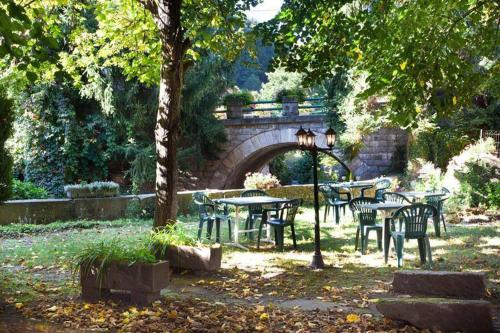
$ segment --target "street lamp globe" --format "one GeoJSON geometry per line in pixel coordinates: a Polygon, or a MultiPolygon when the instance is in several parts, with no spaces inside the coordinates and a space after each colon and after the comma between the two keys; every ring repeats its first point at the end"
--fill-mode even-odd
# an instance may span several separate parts
{"type": "Polygon", "coordinates": [[[296,135],[298,144],[301,147],[305,147],[307,142],[307,137],[308,133],[301,126],[295,135],[296,135]]]}
{"type": "Polygon", "coordinates": [[[316,135],[309,129],[307,132],[307,140],[306,145],[308,148],[312,148],[315,147],[315,139],[316,135]]]}
{"type": "Polygon", "coordinates": [[[334,128],[329,127],[327,131],[325,133],[327,144],[327,145],[329,148],[333,148],[334,145],[336,140],[336,132],[332,129],[334,128]]]}

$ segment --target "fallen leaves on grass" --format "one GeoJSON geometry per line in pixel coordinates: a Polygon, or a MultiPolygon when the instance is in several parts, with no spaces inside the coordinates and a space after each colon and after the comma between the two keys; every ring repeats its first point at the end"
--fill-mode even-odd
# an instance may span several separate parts
{"type": "Polygon", "coordinates": [[[166,298],[155,302],[151,306],[140,308],[117,304],[110,302],[88,303],[72,300],[64,300],[58,301],[57,306],[40,303],[34,303],[26,305],[19,310],[27,317],[41,319],[62,324],[66,327],[123,332],[274,332],[354,332],[380,331],[403,332],[417,332],[412,328],[399,328],[393,324],[367,314],[360,315],[350,314],[346,317],[340,312],[334,310],[326,311],[320,311],[284,310],[272,305],[263,305],[251,306],[244,304],[225,303],[209,301],[197,298],[180,299],[172,298],[166,298]]]}

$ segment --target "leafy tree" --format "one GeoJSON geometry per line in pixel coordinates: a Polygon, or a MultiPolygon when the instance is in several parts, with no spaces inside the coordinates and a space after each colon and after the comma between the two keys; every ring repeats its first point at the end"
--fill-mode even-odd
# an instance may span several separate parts
{"type": "Polygon", "coordinates": [[[10,197],[12,189],[12,158],[5,147],[5,143],[12,131],[12,125],[14,117],[12,101],[7,96],[4,90],[0,88],[0,201],[6,200],[10,197]]]}
{"type": "Polygon", "coordinates": [[[53,13],[67,9],[64,3],[39,0],[30,2],[27,11],[34,16],[45,14],[43,30],[49,36],[60,37],[55,40],[66,45],[65,52],[59,53],[60,63],[80,88],[101,79],[101,67],[120,67],[128,78],[137,78],[142,82],[150,84],[159,84],[158,110],[156,118],[155,133],[157,163],[156,168],[156,194],[155,227],[159,227],[175,220],[177,208],[176,195],[178,161],[177,156],[178,137],[180,133],[182,89],[186,69],[199,60],[201,51],[214,53],[229,59],[235,59],[246,42],[244,11],[257,4],[259,0],[205,2],[196,0],[153,0],[86,1],[72,7],[77,12],[88,12],[90,6],[97,21],[96,25],[88,27],[83,19],[75,23],[76,27],[66,36],[56,29],[58,18],[54,18],[53,13]]]}
{"type": "Polygon", "coordinates": [[[302,87],[303,75],[299,73],[295,72],[289,72],[282,68],[276,68],[273,72],[267,73],[268,82],[263,85],[259,93],[259,99],[266,100],[273,100],[277,97],[278,92],[284,89],[301,89],[302,87]]]}
{"type": "Polygon", "coordinates": [[[276,52],[279,56],[277,64],[291,70],[299,70],[305,73],[307,82],[313,82],[333,75],[340,69],[352,68],[359,73],[366,73],[367,87],[357,96],[364,98],[374,95],[389,96],[389,101],[384,111],[391,119],[404,125],[415,124],[418,119],[428,116],[421,111],[428,107],[438,118],[462,106],[470,106],[474,96],[484,93],[485,84],[499,75],[498,55],[498,14],[500,10],[500,2],[483,0],[381,1],[362,1],[352,0],[326,1],[286,0],[279,15],[263,27],[268,40],[274,42],[276,52]]]}
{"type": "Polygon", "coordinates": [[[258,39],[255,46],[255,50],[251,49],[245,49],[240,57],[234,63],[233,79],[238,87],[243,90],[260,91],[262,84],[268,81],[266,73],[270,62],[274,55],[274,49],[272,45],[263,45],[262,40],[258,39]]]}

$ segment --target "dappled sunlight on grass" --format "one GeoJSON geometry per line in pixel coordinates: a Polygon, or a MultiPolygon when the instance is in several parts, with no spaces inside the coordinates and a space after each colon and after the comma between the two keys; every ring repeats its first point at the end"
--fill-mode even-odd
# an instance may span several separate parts
{"type": "MultiPolygon", "coordinates": [[[[238,298],[244,298],[256,301],[268,297],[287,299],[301,298],[326,300],[354,307],[365,307],[370,294],[388,290],[393,272],[397,270],[394,251],[390,250],[389,263],[385,265],[382,252],[377,249],[376,234],[371,232],[367,255],[361,255],[359,251],[353,251],[356,228],[349,211],[341,219],[341,225],[334,225],[331,214],[326,223],[321,223],[322,252],[327,269],[313,271],[309,267],[314,249],[314,215],[312,207],[303,207],[297,217],[296,226],[298,249],[293,251],[289,227],[285,232],[285,252],[277,252],[273,243],[261,243],[261,250],[256,250],[256,239],[250,240],[241,234],[241,243],[250,248],[248,252],[231,246],[223,246],[223,257],[222,270],[214,276],[201,278],[189,274],[176,277],[182,281],[238,298]]],[[[12,300],[40,297],[38,286],[43,283],[46,289],[54,290],[53,295],[79,294],[77,285],[73,284],[70,272],[72,258],[90,243],[120,237],[132,242],[145,238],[151,232],[152,220],[131,220],[112,226],[107,224],[90,229],[75,229],[29,235],[19,238],[0,238],[0,264],[4,271],[2,288],[12,300]]],[[[499,231],[499,222],[488,225],[472,226],[450,225],[447,232],[439,239],[434,236],[433,228],[429,228],[433,255],[433,270],[474,271],[486,272],[497,288],[498,281],[500,236],[499,231]]],[[[417,242],[411,239],[404,244],[404,269],[427,269],[420,265],[417,242]]],[[[189,234],[196,235],[198,227],[197,216],[187,216],[180,219],[189,234]]],[[[222,242],[229,241],[227,224],[222,224],[222,242]]],[[[214,229],[212,241],[216,238],[214,229]]]]}

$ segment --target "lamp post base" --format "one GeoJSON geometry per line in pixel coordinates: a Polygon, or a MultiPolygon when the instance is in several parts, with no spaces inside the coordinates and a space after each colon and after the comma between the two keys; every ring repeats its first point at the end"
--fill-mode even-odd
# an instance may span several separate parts
{"type": "Polygon", "coordinates": [[[322,255],[320,254],[314,254],[313,257],[310,267],[314,269],[324,269],[325,267],[322,255]]]}

